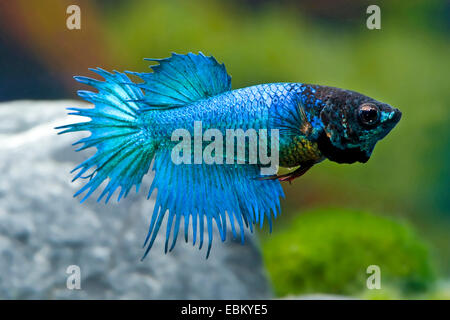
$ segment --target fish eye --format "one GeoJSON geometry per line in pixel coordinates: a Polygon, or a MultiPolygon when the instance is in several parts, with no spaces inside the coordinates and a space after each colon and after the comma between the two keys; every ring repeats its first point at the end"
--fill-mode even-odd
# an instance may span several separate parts
{"type": "Polygon", "coordinates": [[[365,126],[370,126],[374,125],[378,122],[379,118],[379,111],[377,107],[373,104],[367,103],[360,105],[357,111],[358,119],[361,124],[365,126]]]}

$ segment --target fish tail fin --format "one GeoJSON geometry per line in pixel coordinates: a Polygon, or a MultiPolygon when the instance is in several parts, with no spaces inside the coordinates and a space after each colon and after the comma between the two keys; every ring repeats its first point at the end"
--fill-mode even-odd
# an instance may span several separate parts
{"type": "Polygon", "coordinates": [[[149,136],[145,129],[140,123],[140,109],[139,102],[143,97],[142,91],[131,83],[130,79],[125,74],[115,71],[113,74],[99,68],[91,70],[103,77],[106,81],[101,81],[85,77],[73,77],[78,81],[98,89],[97,93],[86,91],[78,91],[79,96],[94,104],[94,108],[68,108],[69,114],[91,118],[91,121],[69,124],[55,128],[64,130],[58,134],[82,131],[88,131],[92,134],[76,142],[72,145],[82,145],[75,151],[79,151],[93,147],[97,149],[96,153],[73,169],[72,172],[77,172],[73,180],[74,181],[80,178],[88,178],[89,180],[80,190],[75,193],[75,197],[85,192],[82,202],[90,196],[106,179],[110,180],[98,198],[98,202],[106,196],[105,203],[109,200],[117,188],[121,189],[118,197],[118,201],[129,193],[130,189],[135,185],[138,192],[142,178],[148,171],[155,149],[155,144],[149,136]]]}

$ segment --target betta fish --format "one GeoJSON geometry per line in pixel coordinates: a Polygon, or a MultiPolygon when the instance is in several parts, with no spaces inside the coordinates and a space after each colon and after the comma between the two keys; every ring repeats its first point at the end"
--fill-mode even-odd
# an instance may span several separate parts
{"type": "Polygon", "coordinates": [[[79,96],[95,105],[91,108],[69,108],[69,114],[90,118],[90,121],[73,123],[56,128],[64,130],[58,133],[89,131],[90,135],[74,143],[82,145],[76,151],[96,147],[96,153],[74,168],[74,181],[80,178],[89,178],[74,196],[83,195],[81,201],[87,199],[103,182],[107,181],[98,198],[107,202],[116,190],[120,189],[117,200],[127,196],[133,185],[138,192],[142,180],[151,167],[155,174],[148,193],[148,198],[157,190],[155,204],[144,245],[145,251],[143,258],[149,253],[163,221],[166,216],[165,253],[175,247],[181,223],[184,229],[185,242],[192,234],[192,243],[203,247],[205,229],[208,245],[206,257],[210,254],[214,228],[218,229],[222,242],[226,239],[228,222],[234,238],[238,237],[237,226],[243,244],[245,227],[252,232],[255,224],[262,227],[265,218],[271,228],[273,219],[280,214],[280,198],[284,196],[281,182],[294,180],[304,174],[314,165],[326,159],[339,163],[367,162],[377,142],[385,137],[400,120],[401,112],[396,108],[356,92],[327,86],[298,83],[279,83],[263,84],[232,90],[231,79],[223,64],[219,64],[215,58],[200,54],[174,55],[164,59],[150,59],[152,72],[140,73],[127,71],[111,73],[99,68],[91,70],[103,77],[104,81],[79,76],[74,77],[77,81],[96,88],[98,92],[78,91],[79,96]],[[219,147],[224,145],[219,135],[227,136],[230,130],[245,132],[269,133],[251,147],[247,140],[241,140],[224,154],[219,147]],[[269,150],[277,161],[276,167],[294,168],[288,174],[265,173],[261,170],[267,165],[267,154],[249,159],[254,151],[269,150]],[[195,138],[183,142],[185,148],[180,148],[179,136],[174,138],[174,132],[192,134],[195,138]],[[213,159],[195,157],[195,152],[208,149],[213,159]],[[184,161],[174,161],[174,155],[183,154],[184,161]],[[142,81],[132,81],[128,75],[138,76],[142,81]]]}

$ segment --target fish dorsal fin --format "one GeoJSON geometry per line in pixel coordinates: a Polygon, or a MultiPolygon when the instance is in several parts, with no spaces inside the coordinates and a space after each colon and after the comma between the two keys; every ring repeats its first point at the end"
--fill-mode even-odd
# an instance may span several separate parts
{"type": "Polygon", "coordinates": [[[154,71],[150,73],[131,73],[140,77],[144,82],[136,85],[145,91],[142,109],[154,109],[179,107],[231,90],[231,78],[227,73],[224,64],[219,64],[213,56],[208,57],[199,51],[198,55],[191,53],[184,55],[173,53],[171,57],[163,59],[144,59],[160,63],[149,67],[154,71]]]}

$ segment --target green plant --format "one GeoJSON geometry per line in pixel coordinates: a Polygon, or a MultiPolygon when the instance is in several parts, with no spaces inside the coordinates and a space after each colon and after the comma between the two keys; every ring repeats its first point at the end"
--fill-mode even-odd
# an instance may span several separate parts
{"type": "Polygon", "coordinates": [[[381,272],[381,290],[377,296],[390,295],[387,291],[384,295],[382,290],[394,288],[403,294],[414,294],[426,291],[434,279],[434,270],[430,263],[426,246],[408,226],[382,217],[363,212],[338,209],[321,209],[303,213],[297,217],[287,226],[262,242],[264,260],[278,296],[319,292],[340,294],[367,295],[366,281],[369,276],[366,272],[368,265],[379,265],[381,272]]]}

